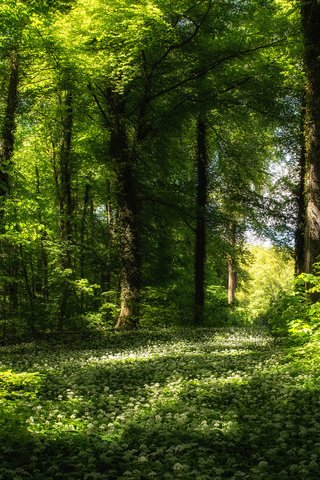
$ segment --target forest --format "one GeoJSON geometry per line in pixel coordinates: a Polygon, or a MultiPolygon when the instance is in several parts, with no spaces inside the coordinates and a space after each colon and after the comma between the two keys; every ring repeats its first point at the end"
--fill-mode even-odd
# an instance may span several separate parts
{"type": "Polygon", "coordinates": [[[315,0],[0,0],[0,480],[145,480],[149,479],[186,480],[319,480],[320,471],[320,3],[315,0]]]}
{"type": "MultiPolygon", "coordinates": [[[[247,283],[246,266],[251,264],[248,236],[271,240],[280,251],[296,257],[298,272],[304,272],[304,250],[313,251],[305,242],[303,220],[306,190],[302,178],[307,178],[303,142],[303,102],[306,78],[303,67],[303,41],[298,5],[283,1],[135,2],[116,1],[48,2],[3,0],[1,8],[1,185],[1,270],[0,274],[1,328],[2,337],[58,331],[74,331],[99,328],[134,328],[140,325],[195,324],[224,325],[238,316],[236,290],[247,283]]],[[[316,261],[316,248],[309,263],[316,261]]]]}

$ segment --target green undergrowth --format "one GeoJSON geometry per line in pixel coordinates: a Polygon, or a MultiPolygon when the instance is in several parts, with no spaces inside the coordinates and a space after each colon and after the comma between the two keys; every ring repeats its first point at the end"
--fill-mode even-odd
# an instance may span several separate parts
{"type": "Polygon", "coordinates": [[[316,340],[302,347],[286,349],[264,332],[245,329],[165,329],[159,330],[117,333],[103,337],[80,338],[75,336],[0,347],[0,479],[5,480],[85,480],[148,479],[219,480],[223,479],[278,480],[315,480],[319,478],[320,438],[320,343],[316,340]]]}

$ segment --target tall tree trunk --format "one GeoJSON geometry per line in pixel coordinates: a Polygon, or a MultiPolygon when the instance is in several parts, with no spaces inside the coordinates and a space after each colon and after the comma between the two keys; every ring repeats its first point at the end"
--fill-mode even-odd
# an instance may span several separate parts
{"type": "Polygon", "coordinates": [[[118,200],[120,237],[121,259],[121,309],[116,328],[124,326],[137,327],[139,322],[140,278],[140,257],[137,222],[137,204],[133,168],[130,160],[128,163],[119,165],[118,172],[118,200]]]}
{"type": "Polygon", "coordinates": [[[228,305],[232,305],[234,303],[236,291],[237,282],[236,271],[235,248],[236,244],[237,225],[235,221],[232,221],[230,225],[229,236],[229,240],[231,252],[228,256],[228,305]]]}
{"type": "Polygon", "coordinates": [[[139,323],[140,277],[141,264],[139,239],[138,234],[138,205],[136,188],[135,169],[137,160],[134,148],[130,148],[125,124],[123,119],[124,107],[123,102],[119,99],[115,99],[114,114],[114,128],[112,129],[110,146],[111,150],[111,155],[114,159],[116,163],[117,186],[120,241],[121,269],[121,299],[120,314],[116,324],[116,328],[127,327],[137,327],[139,323]]]}
{"type": "Polygon", "coordinates": [[[234,252],[236,244],[236,234],[237,226],[235,222],[233,221],[230,226],[229,239],[231,250],[231,252],[228,257],[228,304],[231,305],[233,304],[235,299],[236,285],[236,275],[235,254],[234,252]]]}
{"type": "Polygon", "coordinates": [[[32,285],[32,280],[30,280],[25,256],[24,253],[22,244],[20,244],[20,252],[21,262],[24,279],[25,285],[25,289],[27,293],[29,301],[28,323],[29,325],[30,332],[33,336],[36,333],[35,322],[34,299],[35,301],[34,291],[32,285]]]}
{"type": "Polygon", "coordinates": [[[195,288],[194,305],[194,324],[200,324],[203,320],[205,297],[205,272],[206,250],[206,219],[207,191],[208,187],[207,182],[208,155],[207,150],[207,130],[205,120],[199,119],[197,123],[197,177],[196,206],[196,214],[197,218],[196,223],[195,254],[194,279],[195,288]]]}
{"type": "Polygon", "coordinates": [[[234,261],[232,257],[229,257],[228,260],[228,305],[232,305],[233,304],[235,299],[236,283],[236,275],[234,261]]]}
{"type": "MultiPolygon", "coordinates": [[[[62,104],[62,133],[59,160],[59,195],[60,217],[60,227],[62,248],[61,259],[61,267],[63,271],[72,268],[72,256],[71,252],[72,232],[72,218],[73,208],[71,184],[71,154],[72,142],[73,120],[73,99],[72,90],[68,84],[65,92],[62,104]]],[[[64,328],[65,319],[67,315],[67,310],[68,298],[70,295],[70,289],[68,281],[64,281],[62,287],[58,328],[61,330],[64,328]]]]}
{"type": "Polygon", "coordinates": [[[304,135],[305,102],[303,97],[301,112],[300,142],[299,162],[298,166],[299,170],[299,183],[297,187],[296,201],[297,205],[297,223],[295,237],[295,274],[298,275],[305,271],[305,248],[306,208],[305,188],[306,166],[306,157],[304,135]]]}
{"type": "Polygon", "coordinates": [[[320,3],[316,0],[302,0],[302,20],[305,47],[304,54],[306,79],[307,79],[306,94],[305,125],[306,176],[306,217],[305,240],[305,272],[311,272],[313,264],[319,260],[320,252],[320,60],[320,3]]]}
{"type": "Polygon", "coordinates": [[[15,49],[11,51],[10,64],[10,71],[7,97],[4,120],[0,141],[0,231],[3,231],[4,201],[6,196],[10,189],[10,178],[9,174],[14,146],[14,141],[16,125],[15,121],[18,99],[19,67],[17,55],[17,51],[15,49]]]}
{"type": "Polygon", "coordinates": [[[107,180],[106,185],[106,202],[105,206],[107,223],[106,234],[107,263],[106,268],[101,275],[101,284],[103,289],[107,291],[111,289],[112,281],[112,248],[114,237],[114,226],[113,211],[111,199],[111,184],[110,180],[107,180]]]}
{"type": "MultiPolygon", "coordinates": [[[[39,261],[40,268],[41,274],[41,290],[43,298],[44,310],[47,311],[49,299],[49,289],[48,266],[48,257],[47,252],[45,246],[45,242],[47,234],[45,231],[42,231],[41,236],[41,251],[39,261]]],[[[37,163],[35,167],[36,183],[36,192],[39,197],[41,193],[40,182],[40,175],[37,163]]],[[[42,226],[43,222],[41,206],[39,203],[38,208],[38,216],[39,224],[42,226]]]]}
{"type": "MultiPolygon", "coordinates": [[[[18,101],[19,71],[18,55],[16,49],[12,49],[10,56],[10,68],[8,85],[6,102],[4,114],[3,125],[0,137],[0,234],[5,232],[4,225],[5,199],[10,190],[10,172],[14,148],[14,144],[16,125],[16,113],[18,101]]],[[[0,303],[0,319],[6,315],[5,309],[6,301],[6,288],[8,288],[8,293],[11,305],[11,309],[13,313],[17,306],[17,286],[15,282],[11,282],[5,288],[2,295],[3,299],[0,303]]],[[[10,271],[4,272],[6,270],[5,263],[6,250],[7,245],[2,241],[0,247],[0,262],[2,266],[2,273],[10,277],[12,272],[9,266],[10,271]]]]}
{"type": "Polygon", "coordinates": [[[82,214],[81,220],[80,237],[80,275],[83,279],[85,274],[84,269],[84,261],[85,241],[85,237],[87,221],[87,214],[90,197],[90,194],[91,186],[88,179],[85,185],[82,214]]]}
{"type": "Polygon", "coordinates": [[[71,186],[71,148],[72,140],[73,118],[73,108],[72,104],[73,100],[72,92],[69,88],[65,94],[63,109],[62,113],[63,117],[63,127],[59,160],[60,193],[60,199],[59,197],[60,207],[61,231],[61,237],[63,242],[66,242],[66,254],[68,267],[71,266],[70,245],[72,238],[72,218],[73,208],[71,186]]]}
{"type": "MultiPolygon", "coordinates": [[[[87,216],[88,208],[90,201],[90,195],[91,185],[88,178],[85,185],[83,201],[83,205],[81,221],[80,234],[80,258],[79,262],[80,272],[80,277],[83,278],[85,277],[85,242],[86,238],[87,216]]],[[[80,304],[79,302],[80,313],[83,313],[84,309],[84,295],[81,291],[80,298],[80,304]]]]}

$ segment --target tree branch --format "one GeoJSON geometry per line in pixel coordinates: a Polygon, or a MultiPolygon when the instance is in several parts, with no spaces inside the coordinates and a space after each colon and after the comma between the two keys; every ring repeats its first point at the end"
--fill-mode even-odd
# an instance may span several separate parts
{"type": "MultiPolygon", "coordinates": [[[[168,48],[159,60],[155,62],[151,68],[150,75],[151,76],[156,68],[166,59],[171,52],[175,50],[183,47],[192,41],[198,33],[200,29],[204,23],[211,9],[212,5],[212,1],[210,0],[207,8],[202,18],[199,23],[197,23],[184,13],[181,18],[186,18],[194,24],[195,26],[194,32],[186,39],[178,44],[174,44],[168,47],[168,48]]],[[[179,19],[176,23],[177,24],[179,23],[179,19]]]]}
{"type": "Polygon", "coordinates": [[[99,99],[95,93],[93,88],[91,84],[88,84],[87,86],[92,95],[99,110],[105,121],[108,127],[109,125],[110,127],[110,122],[107,115],[102,107],[100,102],[99,99]]]}
{"type": "Polygon", "coordinates": [[[230,60],[238,58],[249,53],[252,53],[262,49],[268,48],[276,45],[280,43],[280,41],[276,41],[265,45],[261,45],[232,54],[227,55],[217,60],[197,71],[193,72],[187,77],[172,85],[156,93],[149,97],[150,101],[155,99],[165,94],[175,90],[180,87],[188,83],[203,77],[203,76],[211,71],[215,68],[225,63],[230,60]]]}
{"type": "Polygon", "coordinates": [[[176,211],[183,214],[183,215],[192,219],[196,220],[197,217],[196,216],[189,213],[178,207],[177,206],[176,204],[172,204],[168,202],[150,197],[145,196],[141,198],[143,199],[142,200],[148,201],[154,203],[156,203],[163,206],[171,208],[176,211]]]}

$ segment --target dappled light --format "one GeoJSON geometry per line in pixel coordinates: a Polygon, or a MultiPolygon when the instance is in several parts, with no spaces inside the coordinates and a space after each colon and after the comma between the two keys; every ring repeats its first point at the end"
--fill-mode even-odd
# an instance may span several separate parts
{"type": "Polygon", "coordinates": [[[320,480],[320,262],[320,40],[320,2],[316,0],[195,0],[0,0],[0,480],[320,480]]]}
{"type": "MultiPolygon", "coordinates": [[[[107,337],[95,338],[91,349],[89,342],[79,339],[72,350],[61,342],[25,344],[23,354],[20,346],[2,347],[1,369],[13,372],[1,375],[1,451],[4,461],[0,469],[0,478],[43,479],[146,479],[151,478],[180,479],[252,479],[316,479],[318,474],[318,457],[320,453],[320,419],[317,412],[320,405],[319,371],[299,369],[299,365],[285,357],[280,347],[264,333],[236,329],[230,330],[181,330],[153,332],[146,347],[133,346],[135,332],[122,334],[109,346],[107,337]]],[[[148,339],[148,332],[140,332],[143,341],[148,339]]]]}

